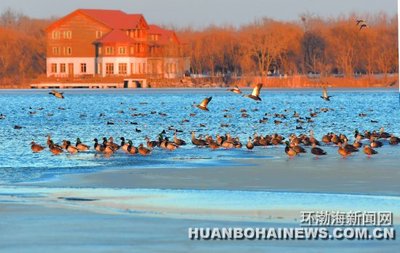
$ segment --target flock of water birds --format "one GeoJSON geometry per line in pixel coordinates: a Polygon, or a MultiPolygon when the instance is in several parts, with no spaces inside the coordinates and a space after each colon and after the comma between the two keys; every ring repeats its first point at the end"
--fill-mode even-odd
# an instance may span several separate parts
{"type": "MultiPolygon", "coordinates": [[[[291,158],[301,154],[307,153],[306,147],[311,147],[310,152],[317,157],[327,155],[327,152],[323,150],[323,146],[337,146],[337,151],[340,156],[345,158],[361,149],[369,157],[379,153],[375,150],[381,147],[385,144],[396,145],[400,142],[400,138],[394,135],[386,132],[382,128],[377,131],[366,131],[361,133],[356,129],[354,133],[354,142],[350,144],[348,138],[345,134],[328,133],[323,136],[321,140],[316,139],[312,130],[308,134],[302,134],[298,136],[294,134],[286,137],[278,134],[266,135],[261,135],[255,134],[249,137],[246,143],[243,145],[240,139],[229,134],[212,136],[210,135],[204,135],[197,136],[193,130],[191,133],[191,144],[197,147],[208,148],[212,150],[221,148],[228,149],[237,149],[245,146],[248,150],[252,150],[255,146],[272,146],[285,145],[284,152],[291,158]]],[[[122,152],[132,155],[139,154],[145,156],[150,155],[153,149],[158,148],[170,151],[175,150],[183,145],[187,145],[186,141],[178,138],[178,132],[176,128],[173,137],[171,141],[164,129],[153,141],[148,136],[136,148],[131,140],[120,137],[118,143],[111,137],[102,137],[100,143],[97,138],[93,139],[93,149],[98,153],[102,154],[108,158],[116,152],[122,152]]],[[[65,152],[72,154],[88,151],[92,146],[85,144],[78,137],[74,144],[67,140],[63,140],[61,144],[57,144],[52,140],[50,134],[47,137],[47,146],[51,153],[55,155],[59,155],[65,152]]],[[[253,89],[252,93],[243,95],[243,97],[247,97],[256,101],[261,101],[260,92],[263,85],[259,83],[253,89]]],[[[209,111],[208,106],[213,97],[207,97],[200,103],[195,106],[203,111],[209,111]]],[[[37,153],[42,152],[46,148],[32,140],[31,147],[32,152],[37,153]]],[[[321,98],[326,101],[330,101],[331,96],[329,96],[326,87],[323,87],[321,98]]],[[[48,93],[59,99],[64,99],[63,93],[54,90],[48,93]]],[[[227,90],[237,94],[243,94],[239,87],[235,87],[227,90]]],[[[310,113],[310,117],[316,117],[318,113],[310,113]]],[[[299,114],[295,112],[292,117],[298,118],[299,114]]]]}

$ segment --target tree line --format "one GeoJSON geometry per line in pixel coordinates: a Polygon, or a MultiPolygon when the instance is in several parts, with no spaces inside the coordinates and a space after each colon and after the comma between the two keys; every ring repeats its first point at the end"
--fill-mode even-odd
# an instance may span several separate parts
{"type": "Polygon", "coordinates": [[[355,14],[333,18],[323,18],[311,15],[300,16],[299,21],[285,22],[264,18],[238,28],[226,26],[213,26],[200,30],[195,30],[190,28],[180,29],[177,35],[186,43],[185,54],[191,58],[191,72],[198,74],[205,74],[213,76],[220,74],[268,76],[269,75],[285,75],[312,74],[320,76],[336,76],[353,77],[360,74],[367,75],[397,73],[398,65],[397,16],[389,17],[383,13],[373,15],[364,15],[366,27],[359,28],[361,26],[355,21],[361,17],[355,14]]]}

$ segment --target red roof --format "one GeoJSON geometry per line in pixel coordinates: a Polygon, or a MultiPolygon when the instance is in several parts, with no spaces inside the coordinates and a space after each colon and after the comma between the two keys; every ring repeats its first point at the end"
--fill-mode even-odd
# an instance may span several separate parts
{"type": "Polygon", "coordinates": [[[148,26],[142,14],[126,14],[125,12],[118,10],[111,10],[91,9],[78,9],[77,11],[82,13],[100,22],[113,29],[132,29],[136,28],[142,18],[143,20],[146,26],[148,26]]]}
{"type": "Polygon", "coordinates": [[[127,36],[125,32],[118,30],[113,30],[104,36],[100,39],[95,41],[95,43],[112,43],[116,42],[121,43],[129,43],[135,41],[128,36],[127,36]]]}
{"type": "Polygon", "coordinates": [[[148,34],[157,34],[161,36],[159,38],[155,43],[163,45],[167,44],[173,41],[177,43],[178,44],[180,43],[174,31],[164,29],[156,25],[149,25],[149,29],[148,34]]]}

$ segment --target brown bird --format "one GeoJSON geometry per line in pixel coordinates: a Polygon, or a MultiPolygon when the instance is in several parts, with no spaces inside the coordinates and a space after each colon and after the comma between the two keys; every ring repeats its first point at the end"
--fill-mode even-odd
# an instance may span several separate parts
{"type": "Polygon", "coordinates": [[[80,139],[81,138],[77,138],[76,143],[76,148],[80,151],[85,151],[89,150],[89,146],[82,143],[80,139]]]}
{"type": "Polygon", "coordinates": [[[236,85],[234,88],[228,89],[227,90],[234,93],[239,94],[243,93],[242,92],[236,85]]]}
{"type": "Polygon", "coordinates": [[[285,142],[286,146],[285,148],[285,152],[289,157],[293,157],[297,155],[297,153],[294,149],[290,147],[290,145],[288,141],[285,142]]]}
{"type": "Polygon", "coordinates": [[[138,146],[138,150],[139,154],[143,155],[144,156],[149,155],[151,152],[152,151],[148,149],[143,146],[143,144],[141,144],[138,146]]]}
{"type": "Polygon", "coordinates": [[[205,98],[200,104],[196,105],[196,107],[202,110],[209,111],[207,107],[209,103],[212,99],[212,97],[207,97],[209,98],[205,98]]]}
{"type": "Polygon", "coordinates": [[[66,149],[69,153],[74,154],[76,154],[78,151],[77,147],[73,146],[72,146],[70,141],[67,141],[66,144],[67,144],[66,149]]]}
{"type": "Polygon", "coordinates": [[[179,146],[186,145],[186,142],[184,140],[177,138],[177,132],[175,132],[174,137],[174,143],[179,146]]]}
{"type": "Polygon", "coordinates": [[[44,147],[38,144],[33,141],[31,143],[31,149],[33,153],[38,153],[44,150],[44,147]]]}
{"type": "Polygon", "coordinates": [[[333,96],[328,96],[327,88],[324,86],[323,89],[323,93],[321,97],[323,99],[327,101],[330,101],[330,98],[333,96]]]}
{"type": "Polygon", "coordinates": [[[318,147],[317,147],[315,143],[313,144],[312,145],[311,153],[315,155],[318,159],[318,156],[324,155],[328,154],[325,151],[318,147]]]}
{"type": "Polygon", "coordinates": [[[52,143],[49,145],[49,148],[52,154],[54,155],[58,155],[64,152],[63,151],[60,147],[59,147],[55,145],[52,143]]]}
{"type": "Polygon", "coordinates": [[[53,90],[48,93],[52,95],[55,97],[60,99],[64,99],[63,93],[61,92],[55,91],[57,90],[53,90]]]}
{"type": "Polygon", "coordinates": [[[345,158],[350,155],[351,155],[352,151],[351,153],[350,151],[345,149],[343,146],[343,144],[339,144],[338,153],[343,157],[341,158],[345,158]]]}
{"type": "Polygon", "coordinates": [[[364,148],[364,153],[367,155],[369,156],[367,157],[371,157],[371,155],[378,154],[378,152],[373,149],[368,145],[367,144],[364,148]]]}
{"type": "Polygon", "coordinates": [[[261,101],[262,100],[259,95],[260,95],[260,91],[263,86],[263,84],[262,83],[258,83],[254,88],[252,93],[248,95],[244,95],[242,96],[247,97],[257,101],[261,101]]]}
{"type": "Polygon", "coordinates": [[[254,148],[254,144],[250,136],[248,139],[247,145],[246,143],[246,148],[250,150],[252,150],[254,148]]]}

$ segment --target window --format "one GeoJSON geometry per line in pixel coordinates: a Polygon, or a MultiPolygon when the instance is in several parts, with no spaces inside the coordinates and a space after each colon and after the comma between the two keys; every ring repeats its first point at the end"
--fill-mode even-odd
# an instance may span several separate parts
{"type": "Polygon", "coordinates": [[[146,63],[143,63],[143,73],[146,73],[146,63]]]}
{"type": "Polygon", "coordinates": [[[52,49],[53,55],[59,55],[60,53],[60,48],[58,47],[53,47],[52,49]]]}
{"type": "Polygon", "coordinates": [[[51,65],[51,73],[57,73],[57,64],[53,63],[51,65]]]}
{"type": "Polygon", "coordinates": [[[81,63],[80,67],[81,65],[81,73],[86,73],[87,71],[87,67],[86,63],[81,63]]]}
{"type": "Polygon", "coordinates": [[[112,63],[106,63],[106,75],[113,75],[114,73],[114,64],[112,63]]]}
{"type": "Polygon", "coordinates": [[[114,52],[114,48],[112,47],[106,47],[105,49],[106,53],[105,51],[106,55],[112,55],[114,52]]]}
{"type": "Polygon", "coordinates": [[[131,46],[130,49],[130,54],[133,55],[134,53],[134,47],[131,46]]]}
{"type": "Polygon", "coordinates": [[[102,36],[102,31],[96,31],[96,38],[101,38],[102,36]]]}
{"type": "Polygon", "coordinates": [[[60,73],[66,73],[66,64],[65,63],[61,63],[60,66],[60,73]]]}
{"type": "Polygon", "coordinates": [[[119,63],[118,68],[120,76],[121,75],[126,75],[127,73],[127,64],[125,63],[119,63]]]}
{"type": "Polygon", "coordinates": [[[72,53],[72,48],[71,47],[67,47],[67,55],[71,55],[72,53]]]}
{"type": "Polygon", "coordinates": [[[126,47],[119,47],[118,49],[118,53],[121,55],[125,55],[126,53],[126,47]]]}
{"type": "Polygon", "coordinates": [[[71,39],[72,37],[72,32],[70,31],[64,31],[64,39],[71,39]]]}
{"type": "Polygon", "coordinates": [[[58,31],[53,31],[52,34],[52,39],[60,39],[60,32],[58,31]]]}

